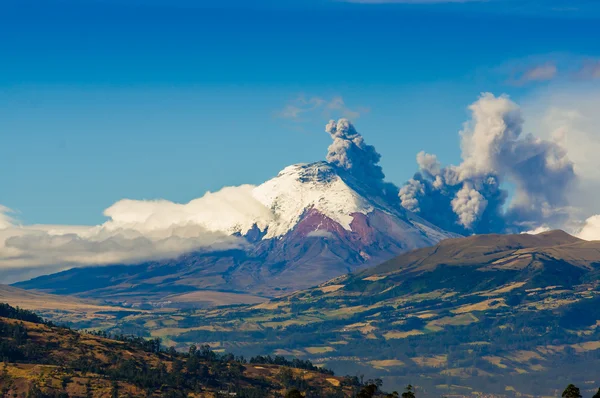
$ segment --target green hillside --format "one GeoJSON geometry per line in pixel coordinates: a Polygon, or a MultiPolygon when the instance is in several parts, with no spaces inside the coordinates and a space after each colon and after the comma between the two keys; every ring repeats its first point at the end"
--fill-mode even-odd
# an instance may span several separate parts
{"type": "Polygon", "coordinates": [[[162,397],[207,397],[226,396],[249,397],[279,397],[293,390],[301,391],[304,397],[343,397],[357,394],[363,387],[357,379],[334,376],[331,371],[313,366],[310,362],[298,360],[288,361],[283,358],[254,358],[249,360],[229,354],[223,355],[217,354],[207,346],[192,346],[185,354],[161,348],[160,339],[148,339],[124,336],[109,336],[104,333],[82,333],[48,323],[32,312],[0,303],[0,392],[3,397],[162,397]]]}

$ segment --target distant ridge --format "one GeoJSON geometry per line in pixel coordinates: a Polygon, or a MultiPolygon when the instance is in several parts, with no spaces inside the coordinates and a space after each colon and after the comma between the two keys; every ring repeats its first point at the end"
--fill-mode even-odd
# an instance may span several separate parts
{"type": "Polygon", "coordinates": [[[494,262],[512,253],[523,258],[532,258],[534,253],[555,258],[566,256],[575,267],[589,268],[593,263],[600,261],[600,242],[588,242],[575,237],[561,230],[555,230],[534,235],[528,234],[503,235],[499,234],[479,235],[456,239],[447,239],[431,247],[415,250],[404,254],[364,271],[362,274],[367,275],[404,271],[410,269],[419,270],[432,269],[440,265],[480,265],[494,262]]]}

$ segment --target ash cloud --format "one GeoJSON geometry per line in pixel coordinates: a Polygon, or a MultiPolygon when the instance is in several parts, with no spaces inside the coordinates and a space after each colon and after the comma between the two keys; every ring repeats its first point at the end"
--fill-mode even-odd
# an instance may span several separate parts
{"type": "Polygon", "coordinates": [[[569,160],[566,150],[555,141],[544,140],[522,132],[524,121],[520,107],[505,96],[496,97],[488,93],[483,95],[469,108],[473,116],[461,132],[462,164],[442,167],[435,155],[422,152],[417,155],[419,170],[410,181],[401,188],[399,195],[402,206],[445,229],[462,234],[504,232],[520,232],[533,229],[543,225],[561,226],[568,216],[568,191],[577,181],[573,163],[569,160]],[[505,186],[513,187],[510,203],[506,203],[510,194],[505,186]]]}
{"type": "Polygon", "coordinates": [[[326,132],[330,134],[334,142],[329,146],[326,159],[328,162],[349,171],[355,175],[361,175],[367,181],[383,181],[385,176],[382,169],[378,164],[382,156],[376,150],[374,146],[366,144],[363,137],[356,130],[349,120],[345,119],[341,119],[336,122],[332,120],[326,125],[326,132]]]}
{"type": "Polygon", "coordinates": [[[363,137],[355,128],[349,120],[342,118],[337,121],[331,120],[326,126],[326,131],[331,137],[333,141],[329,147],[326,159],[329,163],[348,172],[348,173],[359,181],[367,184],[376,190],[385,197],[392,198],[395,202],[398,189],[395,185],[384,181],[385,176],[379,163],[381,156],[377,151],[374,146],[366,144],[363,137]]]}

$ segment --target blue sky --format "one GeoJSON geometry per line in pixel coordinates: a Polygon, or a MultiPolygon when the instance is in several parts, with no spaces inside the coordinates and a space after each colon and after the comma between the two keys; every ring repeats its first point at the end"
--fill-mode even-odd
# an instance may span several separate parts
{"type": "Polygon", "coordinates": [[[419,2],[429,4],[377,4],[319,0],[297,1],[90,1],[52,0],[41,2],[3,0],[0,5],[0,204],[18,211],[17,216],[24,223],[96,224],[103,221],[102,211],[121,198],[166,199],[183,203],[223,186],[265,181],[287,164],[324,159],[330,139],[322,129],[330,117],[350,116],[367,141],[378,148],[388,180],[400,185],[415,172],[415,154],[421,150],[437,153],[443,162],[457,162],[460,155],[457,133],[468,116],[466,109],[484,91],[509,94],[517,101],[528,98],[551,84],[581,84],[580,75],[600,57],[600,4],[596,1],[555,1],[419,2]]]}

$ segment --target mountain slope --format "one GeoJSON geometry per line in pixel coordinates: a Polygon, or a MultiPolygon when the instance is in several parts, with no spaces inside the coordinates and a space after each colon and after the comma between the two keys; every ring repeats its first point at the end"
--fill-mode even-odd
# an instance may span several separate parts
{"type": "Polygon", "coordinates": [[[416,384],[422,396],[463,395],[477,392],[512,396],[519,393],[537,396],[556,396],[570,382],[588,386],[590,396],[597,380],[596,369],[600,362],[600,242],[585,242],[558,230],[538,235],[485,235],[446,240],[433,247],[412,251],[378,266],[336,278],[318,286],[257,305],[189,312],[184,320],[176,321],[177,315],[158,318],[150,314],[123,319],[116,329],[132,324],[154,322],[148,330],[152,335],[165,337],[183,347],[190,342],[220,341],[224,349],[238,349],[245,354],[283,354],[309,358],[343,373],[373,375],[382,375],[387,387],[395,389],[409,383],[416,384]]]}
{"type": "Polygon", "coordinates": [[[334,397],[349,396],[357,387],[350,379],[336,377],[329,371],[320,369],[305,361],[288,361],[282,358],[277,359],[277,365],[269,362],[269,358],[256,358],[254,363],[228,355],[219,355],[206,346],[191,349],[185,354],[161,349],[159,340],[120,336],[118,340],[106,336],[78,332],[48,324],[33,313],[16,309],[0,303],[0,356],[4,361],[0,368],[0,390],[3,396],[75,396],[98,397],[117,396],[140,397],[154,396],[185,397],[189,396],[202,397],[227,396],[252,397],[278,397],[294,387],[304,391],[307,397],[334,397]]]}
{"type": "MultiPolygon", "coordinates": [[[[186,254],[176,259],[132,265],[105,266],[71,270],[15,284],[20,288],[35,289],[58,294],[75,294],[85,297],[109,299],[114,302],[136,304],[151,302],[157,305],[194,306],[193,302],[178,299],[180,295],[205,290],[222,293],[228,296],[227,302],[251,303],[286,292],[306,288],[363,266],[380,263],[404,251],[431,245],[442,239],[454,236],[434,226],[402,208],[396,196],[385,192],[382,188],[358,180],[349,173],[326,162],[288,166],[278,176],[251,190],[252,197],[267,208],[269,212],[249,211],[243,215],[204,220],[205,224],[214,230],[244,237],[248,243],[244,249],[186,254]]],[[[199,300],[197,306],[219,304],[220,300],[199,300]]]]}
{"type": "Polygon", "coordinates": [[[51,318],[57,323],[67,323],[84,327],[92,323],[98,327],[112,325],[115,323],[118,316],[139,314],[144,312],[124,308],[111,306],[92,300],[81,299],[74,297],[68,297],[46,294],[36,291],[26,290],[4,285],[0,285],[0,303],[7,303],[14,307],[18,307],[27,310],[34,310],[39,314],[51,318]]]}

